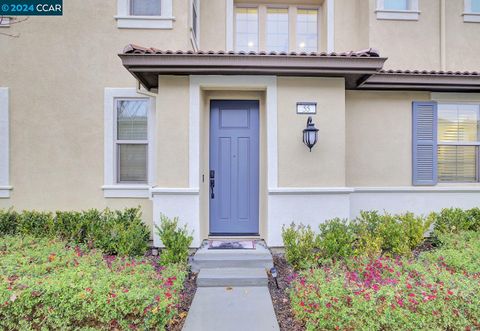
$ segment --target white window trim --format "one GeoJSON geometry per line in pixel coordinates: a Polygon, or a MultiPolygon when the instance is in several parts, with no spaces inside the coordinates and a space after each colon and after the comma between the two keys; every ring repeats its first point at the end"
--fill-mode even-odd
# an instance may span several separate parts
{"type": "Polygon", "coordinates": [[[155,181],[155,134],[154,130],[155,126],[155,98],[137,92],[136,88],[105,88],[104,95],[104,154],[104,184],[102,187],[105,198],[150,198],[149,191],[155,181]],[[147,167],[148,175],[148,183],[136,184],[117,183],[117,167],[115,141],[115,121],[116,101],[119,99],[130,99],[128,98],[146,99],[150,100],[148,118],[148,163],[147,167]]]}
{"type": "Polygon", "coordinates": [[[113,17],[116,19],[118,28],[138,29],[172,29],[175,18],[173,16],[173,0],[161,0],[161,16],[138,16],[130,15],[130,0],[117,0],[117,15],[113,17]]]}
{"type": "Polygon", "coordinates": [[[377,20],[401,20],[418,21],[420,13],[418,5],[418,0],[408,0],[408,10],[386,10],[384,6],[384,0],[377,0],[377,8],[375,11],[377,20]]]}
{"type": "Polygon", "coordinates": [[[189,28],[190,26],[190,39],[193,47],[196,52],[200,49],[200,0],[190,0],[190,23],[189,28]],[[197,34],[196,36],[193,32],[194,30],[193,24],[193,8],[194,6],[197,14],[197,24],[196,28],[197,34]]]}
{"type": "Polygon", "coordinates": [[[9,184],[9,88],[5,87],[0,87],[0,198],[9,198],[12,188],[9,184]]]}
{"type": "Polygon", "coordinates": [[[471,5],[471,0],[464,0],[464,11],[462,14],[464,21],[465,22],[476,23],[480,23],[480,12],[472,12],[471,5]]]}

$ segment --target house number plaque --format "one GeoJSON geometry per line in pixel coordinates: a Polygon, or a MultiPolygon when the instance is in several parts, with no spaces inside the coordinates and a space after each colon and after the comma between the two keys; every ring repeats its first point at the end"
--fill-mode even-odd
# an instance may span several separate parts
{"type": "Polygon", "coordinates": [[[297,102],[296,106],[296,110],[297,114],[316,114],[317,110],[317,104],[314,102],[297,102]]]}

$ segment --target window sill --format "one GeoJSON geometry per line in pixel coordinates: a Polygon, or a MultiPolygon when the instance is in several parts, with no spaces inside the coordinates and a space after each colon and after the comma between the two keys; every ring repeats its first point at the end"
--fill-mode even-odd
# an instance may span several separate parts
{"type": "Polygon", "coordinates": [[[469,23],[480,23],[480,13],[474,12],[464,12],[463,14],[464,22],[469,23]]]}
{"type": "Polygon", "coordinates": [[[0,198],[10,198],[10,194],[13,187],[9,186],[0,186],[0,198]]]}
{"type": "Polygon", "coordinates": [[[117,28],[134,29],[173,29],[173,22],[175,19],[174,17],[154,16],[114,16],[117,21],[117,28]]]}
{"type": "Polygon", "coordinates": [[[104,198],[150,198],[150,186],[145,184],[119,184],[115,185],[105,185],[101,187],[104,193],[104,198]]]}
{"type": "Polygon", "coordinates": [[[418,21],[419,19],[420,11],[410,10],[405,11],[401,10],[388,10],[378,9],[375,11],[377,20],[399,20],[414,21],[418,21]]]}
{"type": "Polygon", "coordinates": [[[6,28],[10,27],[10,18],[8,17],[3,17],[0,23],[0,28],[6,28]]]}

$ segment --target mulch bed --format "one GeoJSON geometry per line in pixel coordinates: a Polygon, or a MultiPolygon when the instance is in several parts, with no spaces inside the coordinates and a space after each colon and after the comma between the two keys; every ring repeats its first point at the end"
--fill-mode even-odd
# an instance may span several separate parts
{"type": "Polygon", "coordinates": [[[294,274],[294,270],[289,266],[283,255],[284,254],[276,253],[271,255],[273,255],[274,265],[277,270],[277,279],[279,288],[278,289],[273,278],[269,276],[269,289],[277,319],[281,330],[284,331],[302,331],[306,329],[301,322],[295,320],[293,312],[291,309],[290,301],[288,291],[290,283],[294,274]]]}
{"type": "Polygon", "coordinates": [[[188,277],[186,278],[184,283],[184,287],[180,295],[180,299],[178,310],[178,314],[171,323],[167,326],[166,331],[181,331],[187,316],[189,309],[191,305],[197,288],[196,281],[196,277],[197,275],[193,273],[189,273],[188,277]]]}

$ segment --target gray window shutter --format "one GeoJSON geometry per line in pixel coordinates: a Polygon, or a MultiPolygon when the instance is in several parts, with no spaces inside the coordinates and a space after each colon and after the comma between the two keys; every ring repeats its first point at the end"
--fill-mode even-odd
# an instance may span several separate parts
{"type": "Polygon", "coordinates": [[[437,182],[437,126],[438,124],[437,103],[426,101],[424,102],[413,102],[412,108],[413,114],[413,185],[435,185],[437,182]]]}

